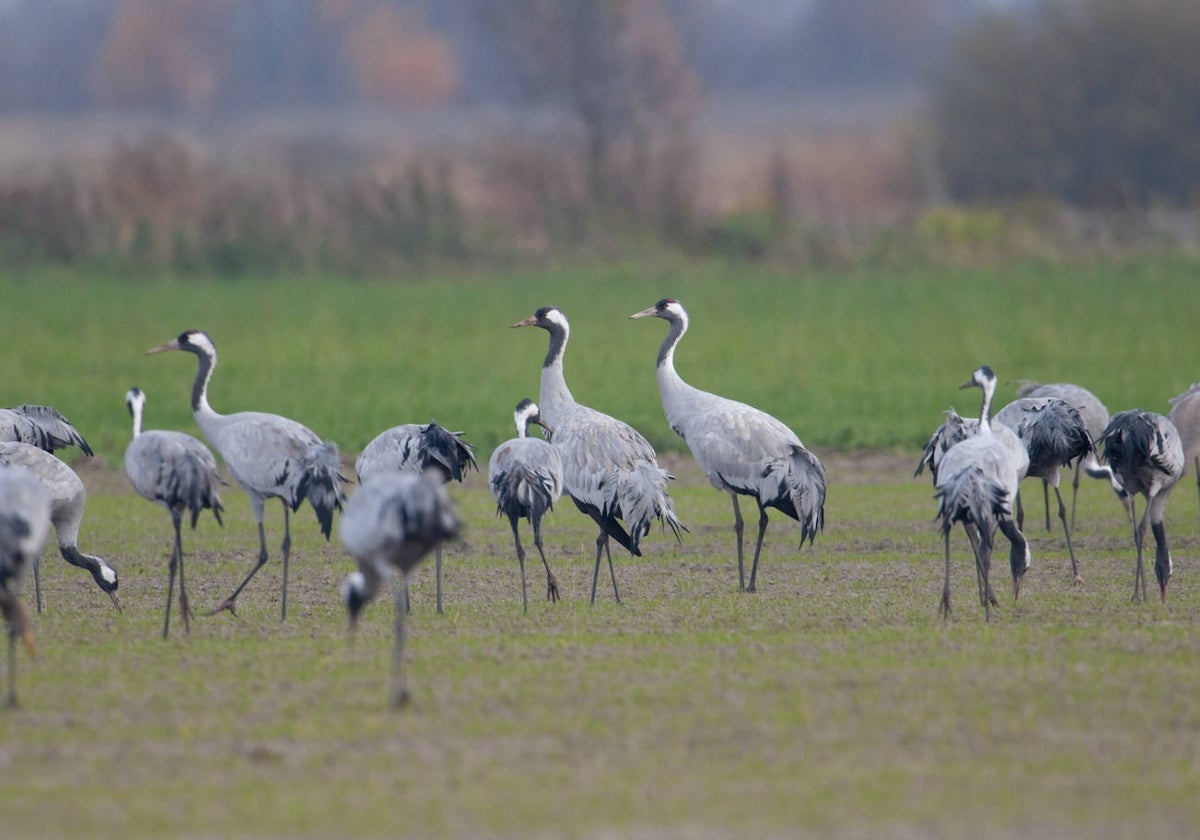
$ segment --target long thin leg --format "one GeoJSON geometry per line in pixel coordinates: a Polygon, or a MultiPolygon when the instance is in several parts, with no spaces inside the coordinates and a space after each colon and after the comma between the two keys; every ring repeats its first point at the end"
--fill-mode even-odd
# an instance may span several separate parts
{"type": "Polygon", "coordinates": [[[179,591],[179,599],[180,611],[185,627],[185,634],[190,634],[190,622],[191,616],[190,603],[187,595],[184,571],[184,560],[179,525],[176,523],[176,552],[178,559],[179,591]]]}
{"type": "Polygon", "coordinates": [[[606,534],[605,536],[604,549],[610,571],[610,575],[612,583],[615,601],[620,605],[621,601],[619,594],[615,577],[615,572],[611,556],[610,544],[606,534]]]}
{"type": "MultiPolygon", "coordinates": [[[[1135,582],[1135,587],[1132,601],[1146,600],[1143,565],[1143,543],[1145,522],[1143,517],[1143,521],[1134,523],[1133,534],[1136,551],[1135,582]]],[[[1134,497],[1130,496],[1130,503],[1131,510],[1135,509],[1134,497]]],[[[1145,511],[1149,511],[1148,504],[1145,511]]]]}
{"type": "Polygon", "coordinates": [[[545,556],[541,537],[540,520],[535,520],[532,524],[534,535],[534,542],[544,566],[547,578],[547,600],[555,604],[559,599],[559,593],[556,579],[549,566],[545,556]]]}
{"type": "Polygon", "coordinates": [[[943,527],[945,552],[945,573],[943,591],[940,606],[940,612],[944,620],[948,619],[951,613],[950,596],[950,571],[951,567],[950,552],[950,542],[949,529],[943,527]]]}
{"type": "Polygon", "coordinates": [[[10,626],[8,636],[8,692],[6,700],[6,704],[8,708],[16,708],[18,704],[16,688],[16,630],[15,626],[10,626]]]}
{"type": "Polygon", "coordinates": [[[290,512],[286,501],[281,500],[284,510],[285,535],[281,546],[282,564],[281,607],[281,622],[286,620],[287,602],[287,589],[291,541],[290,536],[290,512]]]}
{"type": "Polygon", "coordinates": [[[265,541],[265,533],[263,523],[260,518],[258,525],[260,541],[260,550],[257,561],[246,577],[226,600],[206,615],[213,615],[225,609],[236,615],[235,606],[236,598],[257,572],[268,561],[268,556],[265,541]]]}
{"type": "Polygon", "coordinates": [[[1069,528],[1067,523],[1065,506],[1058,487],[1054,487],[1058,503],[1058,514],[1063,526],[1068,549],[1072,565],[1072,569],[1074,576],[1073,585],[1079,585],[1083,583],[1082,578],[1079,572],[1075,556],[1069,528]]]}
{"type": "MultiPolygon", "coordinates": [[[[1051,530],[1051,526],[1049,502],[1048,494],[1049,482],[1043,478],[1043,486],[1045,509],[1045,525],[1047,533],[1051,530]]],[[[1023,527],[1018,521],[1018,528],[1019,530],[1023,527]]],[[[1061,498],[1060,496],[1060,510],[1062,509],[1061,498]]],[[[1055,489],[1057,495],[1058,489],[1056,484],[1055,489]]]]}
{"type": "Polygon", "coordinates": [[[590,602],[594,606],[597,590],[598,576],[601,558],[603,549],[607,541],[607,536],[603,530],[601,530],[596,540],[596,554],[590,602]]]}
{"type": "Polygon", "coordinates": [[[436,547],[435,554],[436,588],[436,611],[439,615],[443,614],[442,575],[442,549],[440,544],[436,547]]]}
{"type": "Polygon", "coordinates": [[[401,587],[395,592],[395,624],[394,631],[395,639],[392,658],[392,668],[391,685],[389,691],[391,709],[396,710],[408,705],[410,699],[406,679],[404,664],[405,625],[406,610],[404,601],[408,588],[407,575],[404,575],[401,587]]]}
{"type": "Polygon", "coordinates": [[[738,499],[736,493],[730,493],[735,519],[734,524],[734,528],[736,536],[739,586],[739,592],[744,592],[745,588],[743,558],[743,543],[744,521],[741,513],[738,499]]]}
{"type": "MultiPolygon", "coordinates": [[[[980,545],[977,560],[980,572],[983,578],[985,591],[990,592],[990,562],[993,544],[993,535],[987,532],[987,528],[979,531],[980,545]]],[[[984,605],[986,622],[990,622],[990,599],[986,599],[984,605]]]]}
{"type": "Polygon", "coordinates": [[[519,538],[518,517],[510,515],[509,518],[511,527],[513,534],[521,576],[523,611],[527,615],[527,596],[525,566],[525,554],[519,538]]]}
{"type": "Polygon", "coordinates": [[[764,508],[759,504],[760,513],[759,526],[749,583],[746,591],[752,593],[756,591],[756,572],[763,541],[766,528],[768,524],[768,517],[764,508]]]}
{"type": "Polygon", "coordinates": [[[175,540],[168,565],[169,571],[168,588],[164,613],[164,621],[162,635],[163,640],[168,639],[169,629],[169,621],[174,592],[174,585],[178,561],[179,547],[179,519],[173,515],[175,530],[175,540]]]}
{"type": "Polygon", "coordinates": [[[990,582],[985,577],[983,573],[983,567],[980,557],[980,540],[978,528],[972,523],[964,523],[964,528],[972,548],[976,562],[977,574],[977,580],[980,591],[980,603],[984,608],[988,605],[997,606],[999,602],[990,586],[990,582]]]}
{"type": "Polygon", "coordinates": [[[42,591],[40,583],[40,554],[33,558],[33,565],[35,588],[35,594],[36,608],[39,615],[43,612],[43,600],[42,591]]]}

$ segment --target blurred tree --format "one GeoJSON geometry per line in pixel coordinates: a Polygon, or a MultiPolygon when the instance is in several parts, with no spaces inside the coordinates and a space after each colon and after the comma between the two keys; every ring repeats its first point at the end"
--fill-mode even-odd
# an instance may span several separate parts
{"type": "Polygon", "coordinates": [[[367,100],[387,105],[442,105],[456,93],[458,86],[458,69],[455,51],[445,38],[430,29],[417,8],[377,3],[361,12],[350,28],[347,46],[361,95],[367,100]]]}
{"type": "Polygon", "coordinates": [[[657,0],[511,0],[502,4],[481,0],[477,6],[486,26],[505,57],[510,76],[527,101],[559,108],[573,116],[582,133],[581,155],[586,193],[594,207],[646,212],[648,203],[675,204],[673,213],[682,213],[692,157],[691,132],[698,101],[696,79],[681,50],[674,24],[665,5],[657,0]]]}
{"type": "Polygon", "coordinates": [[[179,113],[203,114],[209,111],[222,85],[222,77],[226,67],[233,0],[120,0],[113,19],[110,37],[100,61],[96,95],[102,104],[121,107],[148,107],[179,113]]]}
{"type": "Polygon", "coordinates": [[[1048,0],[1037,15],[1025,21],[992,16],[966,34],[936,76],[931,93],[933,124],[938,161],[952,195],[963,199],[1010,198],[1043,193],[1081,204],[1106,205],[1157,200],[1185,202],[1200,194],[1200,112],[1200,4],[1192,0],[1048,0]]]}

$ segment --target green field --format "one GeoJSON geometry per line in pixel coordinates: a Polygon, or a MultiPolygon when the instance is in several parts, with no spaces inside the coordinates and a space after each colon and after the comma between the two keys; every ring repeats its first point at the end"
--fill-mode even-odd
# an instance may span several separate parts
{"type": "MultiPolygon", "coordinates": [[[[1075,537],[1085,586],[1073,587],[1062,535],[1040,525],[1040,488],[1026,484],[1033,566],[1015,606],[1006,598],[985,624],[962,535],[957,535],[952,620],[938,617],[942,564],[929,478],[912,478],[920,444],[949,404],[974,412],[979,394],[955,388],[982,361],[1002,377],[1085,383],[1115,410],[1135,405],[1158,410],[1200,374],[1189,345],[1200,313],[1192,260],[1143,260],[1137,263],[956,272],[806,276],[716,264],[374,281],[234,281],[29,275],[4,279],[7,372],[1,403],[46,402],[68,413],[103,457],[78,466],[91,493],[80,545],[121,570],[121,615],[85,576],[48,551],[42,562],[47,611],[35,621],[40,660],[19,659],[20,710],[0,714],[0,823],[4,837],[655,836],[1185,836],[1200,821],[1200,601],[1196,485],[1186,477],[1168,511],[1176,574],[1166,603],[1131,604],[1133,544],[1111,490],[1085,479],[1075,537]],[[170,532],[167,514],[132,494],[117,466],[129,432],[121,396],[135,382],[149,392],[147,426],[195,431],[186,403],[195,362],[182,354],[141,355],[189,326],[207,329],[222,352],[210,395],[216,410],[265,409],[296,417],[352,452],[386,425],[432,418],[465,432],[485,456],[510,430],[512,404],[536,391],[545,335],[506,327],[546,303],[558,303],[573,320],[566,374],[577,398],[631,420],[663,448],[677,448],[659,407],[652,362],[666,325],[624,319],[665,294],[681,298],[693,318],[676,363],[692,383],[760,405],[788,422],[827,460],[827,530],[800,552],[795,523],[774,516],[754,595],[737,595],[728,499],[707,487],[688,457],[670,454],[677,509],[691,531],[682,545],[655,531],[640,560],[614,555],[624,606],[605,591],[588,607],[594,530],[565,502],[546,521],[547,552],[567,600],[548,606],[536,559],[530,566],[530,613],[523,616],[512,541],[478,474],[452,492],[467,523],[464,540],[446,551],[446,615],[435,615],[430,564],[414,580],[409,655],[413,707],[395,715],[385,709],[392,608],[387,598],[365,610],[357,640],[350,644],[336,590],[353,564],[336,542],[325,544],[307,507],[295,517],[288,623],[278,623],[280,506],[269,506],[271,560],[239,600],[239,617],[196,618],[191,635],[159,639],[170,532]]],[[[256,541],[246,496],[230,486],[223,530],[207,517],[184,540],[195,607],[215,605],[249,569],[256,541]]],[[[1003,562],[993,581],[1007,592],[1003,562]]]]}

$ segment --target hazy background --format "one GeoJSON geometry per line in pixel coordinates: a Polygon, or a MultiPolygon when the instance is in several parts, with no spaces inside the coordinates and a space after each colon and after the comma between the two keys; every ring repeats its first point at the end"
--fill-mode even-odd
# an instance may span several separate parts
{"type": "Polygon", "coordinates": [[[503,0],[0,0],[0,255],[11,262],[86,261],[233,272],[270,269],[387,272],[417,260],[490,264],[582,254],[603,258],[646,247],[811,264],[900,263],[1196,246],[1195,204],[1200,177],[1200,4],[1187,0],[503,0]]]}

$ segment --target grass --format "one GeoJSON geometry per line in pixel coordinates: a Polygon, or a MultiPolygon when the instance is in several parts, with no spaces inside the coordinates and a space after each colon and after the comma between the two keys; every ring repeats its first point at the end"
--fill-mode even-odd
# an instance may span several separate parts
{"type": "MultiPolygon", "coordinates": [[[[35,621],[40,660],[19,659],[20,710],[0,714],[0,804],[5,836],[651,836],[1109,836],[1186,834],[1197,823],[1200,738],[1200,600],[1195,491],[1187,478],[1167,514],[1176,567],[1168,602],[1131,606],[1133,542],[1109,489],[1085,480],[1075,538],[1086,586],[1073,589],[1062,537],[1042,530],[1037,488],[1026,486],[1034,562],[1016,606],[1006,601],[984,622],[960,534],[956,536],[952,620],[938,618],[942,564],[929,479],[910,477],[921,443],[948,404],[976,407],[954,388],[982,360],[1006,376],[1086,383],[1116,408],[1159,408],[1197,375],[1181,353],[1197,320],[1191,260],[1146,260],[1136,264],[1013,268],[969,275],[815,276],[714,264],[385,281],[120,279],[40,272],[4,279],[8,403],[42,401],[68,413],[103,457],[77,464],[90,493],[80,546],[119,568],[124,613],[50,550],[42,562],[48,610],[35,621]],[[479,474],[453,490],[468,530],[446,554],[446,615],[434,614],[431,564],[416,575],[409,655],[414,708],[391,715],[385,697],[392,617],[387,599],[368,608],[351,646],[336,592],[352,564],[340,546],[323,542],[307,508],[295,517],[288,623],[278,623],[278,504],[267,522],[272,559],[239,600],[239,617],[196,618],[191,634],[160,638],[170,527],[166,514],[133,495],[117,465],[129,432],[120,397],[134,382],[149,391],[148,426],[194,430],[185,402],[195,363],[176,354],[145,359],[143,350],[195,325],[211,331],[223,353],[211,396],[218,410],[264,408],[297,417],[353,451],[382,427],[431,417],[468,433],[483,458],[509,434],[511,405],[536,390],[545,337],[506,326],[553,301],[573,318],[566,373],[578,397],[633,421],[661,446],[678,446],[661,416],[651,362],[664,330],[623,319],[667,293],[688,304],[693,328],[677,355],[681,373],[696,384],[770,408],[821,450],[830,474],[826,532],[799,553],[795,524],[774,516],[754,596],[737,595],[728,500],[707,486],[688,457],[669,456],[678,511],[691,530],[681,545],[656,532],[641,559],[614,556],[624,606],[605,588],[589,608],[594,531],[566,502],[546,522],[547,554],[568,600],[546,605],[539,563],[529,563],[531,613],[523,616],[511,541],[479,474]]],[[[185,540],[189,587],[197,609],[218,603],[251,567],[255,532],[245,495],[229,487],[225,529],[206,518],[185,540]]]]}
{"type": "MultiPolygon", "coordinates": [[[[409,660],[414,706],[399,715],[385,710],[392,609],[386,598],[366,609],[355,644],[348,644],[336,589],[352,565],[343,551],[322,541],[307,509],[297,517],[288,622],[278,623],[279,563],[274,557],[242,596],[239,617],[196,618],[189,637],[175,620],[170,641],[160,640],[168,517],[128,491],[118,473],[95,464],[84,472],[92,491],[82,544],[119,565],[125,612],[118,615],[88,579],[48,552],[43,565],[48,610],[35,623],[42,658],[18,663],[22,709],[0,715],[0,804],[8,836],[118,836],[643,835],[1021,835],[1108,836],[1179,833],[1200,817],[1194,756],[1200,745],[1200,594],[1194,584],[1197,531],[1190,485],[1170,510],[1177,572],[1168,602],[1130,605],[1133,548],[1115,500],[1100,482],[1084,482],[1076,539],[1086,586],[1073,589],[1062,538],[1039,525],[1040,503],[1030,502],[1034,563],[1016,607],[1006,602],[984,623],[960,534],[955,536],[954,614],[948,623],[937,616],[942,554],[927,480],[910,478],[910,458],[830,456],[829,526],[815,546],[796,552],[794,523],[776,521],[769,532],[756,596],[737,595],[727,503],[684,461],[673,496],[692,531],[681,546],[655,533],[642,560],[614,557],[625,605],[617,606],[603,585],[595,608],[587,606],[594,533],[566,504],[547,523],[547,548],[567,600],[548,606],[539,567],[530,566],[531,610],[524,617],[507,525],[494,517],[484,481],[477,474],[454,492],[467,525],[466,540],[446,551],[447,614],[433,612],[433,568],[423,565],[414,583],[409,660]]],[[[220,601],[251,564],[253,525],[245,498],[231,490],[225,529],[206,518],[185,543],[192,601],[199,609],[220,601]]],[[[268,534],[277,543],[279,516],[273,508],[268,534]]]]}
{"type": "MultiPolygon", "coordinates": [[[[688,305],[693,325],[676,355],[680,374],[695,385],[763,407],[794,427],[808,445],[825,448],[910,447],[922,442],[948,405],[974,412],[977,403],[955,389],[978,364],[989,363],[1004,383],[1019,379],[1076,382],[1092,389],[1114,411],[1135,406],[1166,412],[1167,398],[1185,389],[1199,374],[1185,352],[1200,316],[1194,258],[1146,258],[1131,262],[902,273],[801,274],[743,264],[672,262],[460,276],[434,275],[386,280],[323,278],[217,280],[174,276],[131,278],[42,270],[0,278],[6,306],[0,315],[8,359],[1,403],[44,402],[64,411],[110,463],[118,463],[129,435],[122,394],[135,383],[148,393],[147,426],[194,430],[187,402],[195,362],[176,354],[147,358],[143,352],[189,328],[205,328],[221,350],[210,396],[216,410],[264,409],[295,417],[349,451],[357,451],[378,432],[396,423],[434,420],[461,430],[486,453],[511,434],[511,410],[519,398],[536,394],[546,338],[540,331],[506,329],[545,303],[561,305],[573,324],[565,371],[577,398],[630,421],[662,449],[683,450],[663,418],[652,364],[666,327],[658,321],[629,322],[626,316],[669,294],[688,305]]],[[[996,399],[1008,400],[1015,390],[1006,385],[996,399]]]]}

